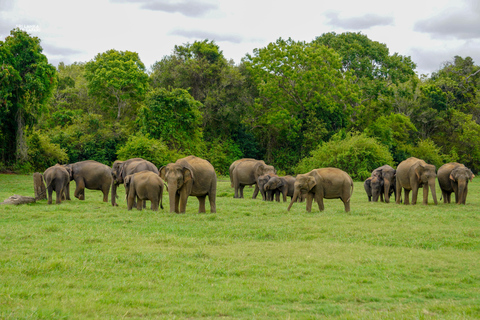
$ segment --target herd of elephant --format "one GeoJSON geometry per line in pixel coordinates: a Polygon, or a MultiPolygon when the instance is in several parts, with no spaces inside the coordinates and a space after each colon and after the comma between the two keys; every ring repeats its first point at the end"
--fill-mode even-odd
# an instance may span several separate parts
{"type": "Polygon", "coordinates": [[[472,171],[460,163],[453,162],[442,165],[436,173],[436,166],[427,163],[423,160],[413,157],[403,160],[398,166],[396,170],[388,165],[381,166],[373,171],[370,177],[365,180],[364,186],[369,201],[377,201],[379,199],[388,203],[392,194],[395,194],[395,203],[400,204],[402,200],[402,188],[405,192],[404,203],[409,204],[409,195],[412,191],[412,199],[411,204],[416,204],[419,189],[423,186],[423,205],[428,204],[428,191],[430,188],[434,203],[437,204],[437,200],[435,184],[437,178],[441,190],[444,203],[451,203],[451,194],[455,193],[455,202],[458,204],[465,204],[468,192],[468,182],[474,178],[472,171]]]}
{"type": "MultiPolygon", "coordinates": [[[[217,178],[215,170],[209,161],[193,156],[189,156],[165,165],[159,169],[152,163],[141,158],[135,158],[124,161],[115,161],[112,167],[92,160],[88,160],[65,165],[58,164],[47,169],[43,174],[48,194],[48,203],[52,204],[52,192],[56,191],[56,204],[61,203],[62,199],[70,200],[69,182],[74,180],[76,184],[74,196],[81,200],[85,200],[85,189],[100,190],[103,194],[103,201],[108,203],[108,195],[111,188],[111,204],[116,207],[117,189],[120,184],[124,184],[126,193],[127,206],[130,211],[135,205],[140,210],[145,207],[145,201],[151,201],[151,210],[163,209],[162,199],[164,187],[167,186],[170,208],[170,212],[185,213],[188,196],[196,196],[199,201],[199,213],[206,212],[205,203],[208,195],[211,213],[216,213],[216,196],[217,178]]],[[[311,212],[313,200],[317,202],[320,211],[324,210],[323,199],[340,199],[344,204],[345,211],[350,212],[350,201],[353,191],[353,180],[345,171],[335,168],[327,168],[315,169],[307,173],[294,176],[278,176],[274,167],[266,164],[263,160],[245,158],[233,162],[229,169],[231,185],[234,189],[234,198],[243,198],[243,187],[256,185],[253,194],[254,200],[261,193],[263,200],[280,201],[280,194],[287,202],[287,196],[292,198],[287,210],[290,210],[294,202],[306,201],[306,211],[311,212]]],[[[462,164],[450,163],[443,165],[435,174],[435,166],[426,163],[422,160],[412,157],[400,163],[396,170],[387,165],[375,169],[363,185],[370,201],[384,201],[388,203],[391,195],[395,193],[397,203],[401,202],[402,187],[405,191],[405,204],[409,204],[409,194],[412,190],[412,204],[416,203],[419,188],[423,186],[423,203],[428,204],[428,188],[431,189],[435,204],[437,204],[435,182],[437,175],[445,203],[450,202],[451,193],[455,192],[456,202],[465,204],[468,188],[468,183],[474,176],[472,172],[462,164]]]]}

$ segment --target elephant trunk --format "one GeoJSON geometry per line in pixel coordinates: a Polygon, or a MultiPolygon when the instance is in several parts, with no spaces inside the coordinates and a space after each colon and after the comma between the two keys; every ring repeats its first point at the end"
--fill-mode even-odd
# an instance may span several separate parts
{"type": "Polygon", "coordinates": [[[462,181],[458,181],[458,189],[457,189],[458,194],[456,194],[456,203],[459,204],[465,203],[465,192],[466,182],[462,181]]]}
{"type": "Polygon", "coordinates": [[[176,212],[176,206],[177,188],[177,183],[174,181],[172,181],[168,183],[169,202],[170,208],[170,213],[172,213],[176,212]]]}
{"type": "Polygon", "coordinates": [[[384,191],[384,197],[385,203],[389,203],[389,196],[391,184],[391,181],[387,180],[384,180],[384,188],[383,193],[384,191]]]}
{"type": "Polygon", "coordinates": [[[432,193],[433,201],[434,199],[434,203],[435,205],[439,204],[437,202],[436,190],[435,185],[435,179],[431,179],[433,180],[429,181],[429,186],[432,193]]]}
{"type": "Polygon", "coordinates": [[[291,211],[290,210],[294,202],[296,201],[299,194],[299,190],[295,189],[293,196],[289,205],[287,211],[291,211]]]}
{"type": "Polygon", "coordinates": [[[116,200],[117,196],[117,186],[118,186],[115,181],[112,181],[111,192],[111,202],[112,206],[117,206],[116,200]]]}

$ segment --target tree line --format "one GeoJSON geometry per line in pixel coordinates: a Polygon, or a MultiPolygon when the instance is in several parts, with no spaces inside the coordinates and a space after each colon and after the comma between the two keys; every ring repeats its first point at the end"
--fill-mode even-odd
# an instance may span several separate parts
{"type": "Polygon", "coordinates": [[[147,69],[136,52],[111,50],[98,54],[90,61],[52,66],[43,54],[40,39],[15,28],[0,44],[0,169],[24,172],[40,171],[57,163],[70,163],[90,159],[110,165],[115,161],[141,156],[160,166],[187,155],[193,154],[209,160],[220,174],[227,174],[229,165],[235,160],[243,157],[261,159],[274,166],[282,173],[300,173],[324,166],[333,166],[345,170],[355,179],[364,179],[376,167],[386,164],[394,166],[410,156],[416,156],[439,167],[444,163],[454,161],[463,163],[475,172],[480,171],[480,124],[479,84],[480,69],[470,57],[456,56],[429,76],[415,74],[416,65],[409,57],[390,53],[386,45],[375,41],[360,33],[324,33],[310,42],[281,38],[248,54],[237,64],[227,59],[215,41],[203,40],[175,46],[172,52],[147,69]]]}

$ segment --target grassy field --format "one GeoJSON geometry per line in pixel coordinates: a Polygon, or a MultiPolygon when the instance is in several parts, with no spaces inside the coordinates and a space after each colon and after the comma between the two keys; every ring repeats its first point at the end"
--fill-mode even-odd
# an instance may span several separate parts
{"type": "MultiPolygon", "coordinates": [[[[182,319],[186,318],[283,319],[308,319],[329,318],[352,319],[480,319],[480,179],[472,182],[466,206],[446,205],[410,206],[368,202],[361,182],[356,183],[350,213],[345,213],[341,200],[325,200],[325,211],[320,213],[315,203],[313,213],[305,213],[305,203],[296,203],[288,213],[286,203],[270,203],[250,199],[253,189],[245,188],[247,199],[233,199],[233,190],[226,178],[218,182],[217,214],[198,214],[198,200],[190,197],[186,214],[177,215],[168,213],[168,197],[164,195],[164,210],[127,211],[124,198],[119,199],[119,208],[103,202],[100,191],[86,191],[86,201],[73,200],[57,205],[47,205],[46,201],[20,206],[0,206],[0,319],[7,319],[182,319]]],[[[33,196],[33,176],[13,175],[0,175],[0,202],[14,194],[33,196]]]]}

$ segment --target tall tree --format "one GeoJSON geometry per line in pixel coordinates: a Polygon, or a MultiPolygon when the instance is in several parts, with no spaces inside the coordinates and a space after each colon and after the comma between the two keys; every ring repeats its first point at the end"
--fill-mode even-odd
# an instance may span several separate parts
{"type": "Polygon", "coordinates": [[[120,120],[123,116],[129,112],[134,115],[139,102],[143,101],[148,87],[148,76],[144,65],[136,52],[124,51],[111,50],[98,54],[95,59],[85,64],[85,76],[88,82],[87,86],[89,94],[95,96],[104,107],[116,115],[116,119],[120,120]]]}
{"type": "Polygon", "coordinates": [[[241,73],[239,68],[234,66],[232,61],[227,61],[219,47],[214,41],[204,40],[175,47],[172,54],[155,63],[152,68],[151,81],[153,87],[158,88],[181,88],[187,90],[194,99],[202,103],[203,123],[203,131],[206,140],[211,141],[218,137],[228,137],[238,130],[249,96],[246,90],[245,81],[245,76],[241,73]]]}
{"type": "Polygon", "coordinates": [[[357,103],[358,87],[353,82],[350,72],[343,72],[340,56],[333,50],[315,43],[296,42],[291,39],[280,39],[264,48],[255,49],[252,56],[248,55],[245,62],[258,88],[259,94],[252,109],[249,113],[249,124],[254,128],[264,147],[267,151],[266,160],[281,162],[277,164],[283,167],[291,167],[300,159],[305,156],[323,140],[327,140],[332,134],[345,127],[349,123],[353,105],[357,103]]]}
{"type": "Polygon", "coordinates": [[[27,159],[27,150],[24,135],[25,125],[34,123],[37,117],[42,111],[47,101],[51,96],[57,81],[55,67],[49,64],[41,46],[39,38],[30,36],[27,32],[17,29],[13,29],[5,40],[0,42],[0,149],[3,162],[10,163],[16,160],[21,162],[27,159]]]}

